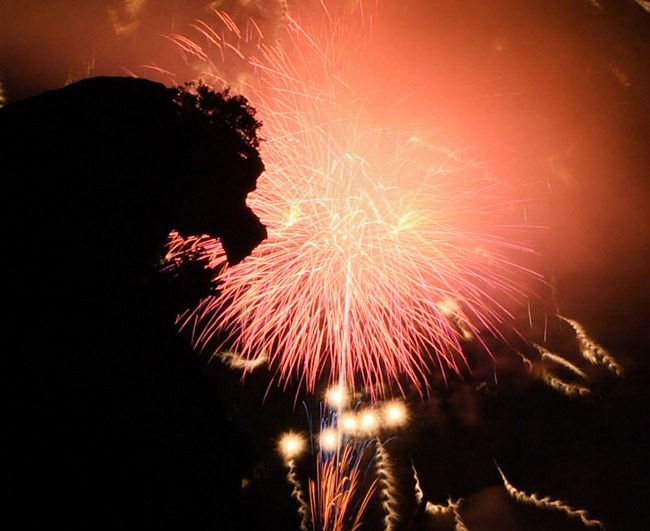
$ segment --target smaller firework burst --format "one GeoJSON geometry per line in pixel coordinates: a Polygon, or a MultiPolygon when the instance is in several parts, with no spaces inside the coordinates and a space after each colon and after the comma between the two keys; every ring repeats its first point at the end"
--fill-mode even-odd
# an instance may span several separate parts
{"type": "Polygon", "coordinates": [[[316,478],[309,480],[309,489],[310,511],[313,531],[339,531],[343,529],[358,530],[361,526],[363,517],[367,510],[375,491],[377,480],[373,480],[369,485],[364,485],[361,471],[365,447],[347,443],[337,454],[333,454],[320,452],[317,457],[316,470],[316,478]]]}

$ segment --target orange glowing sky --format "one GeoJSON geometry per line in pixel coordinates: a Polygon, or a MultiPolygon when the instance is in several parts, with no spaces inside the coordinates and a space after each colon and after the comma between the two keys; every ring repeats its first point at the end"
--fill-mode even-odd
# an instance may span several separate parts
{"type": "MultiPolygon", "coordinates": [[[[503,0],[445,2],[404,0],[379,2],[375,46],[384,63],[383,86],[374,88],[377,95],[386,95],[397,112],[440,126],[466,144],[499,152],[500,172],[538,182],[546,190],[552,227],[548,244],[554,267],[580,279],[585,273],[604,280],[603,264],[619,262],[629,277],[638,278],[645,264],[624,257],[637,256],[648,245],[650,230],[645,205],[648,197],[647,150],[650,80],[650,15],[633,1],[597,2],[590,1],[527,3],[503,0]]],[[[87,2],[75,0],[47,1],[0,2],[0,78],[9,101],[88,75],[133,73],[153,77],[140,65],[155,64],[180,73],[183,69],[176,50],[159,34],[186,31],[196,18],[208,18],[207,1],[162,0],[87,2]]],[[[271,39],[281,10],[275,3],[223,1],[213,3],[243,16],[255,15],[271,39]]]]}

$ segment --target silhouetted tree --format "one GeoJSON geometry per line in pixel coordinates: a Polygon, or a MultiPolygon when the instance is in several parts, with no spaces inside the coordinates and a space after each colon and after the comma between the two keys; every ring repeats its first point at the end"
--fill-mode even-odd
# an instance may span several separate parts
{"type": "MultiPolygon", "coordinates": [[[[231,263],[241,260],[266,236],[265,228],[244,202],[264,167],[257,151],[259,121],[244,97],[214,92],[202,84],[174,90],[143,79],[95,77],[0,109],[0,158],[3,174],[6,297],[3,348],[15,386],[10,404],[10,421],[6,429],[15,467],[10,479],[15,497],[13,514],[25,530],[45,523],[70,529],[215,529],[216,522],[237,520],[236,496],[247,461],[248,445],[227,417],[214,384],[202,371],[187,339],[179,337],[173,324],[176,313],[191,303],[159,271],[166,237],[173,228],[184,235],[205,233],[220,238],[231,263]]],[[[197,295],[207,289],[208,276],[202,266],[192,266],[174,276],[185,276],[197,295]]]]}

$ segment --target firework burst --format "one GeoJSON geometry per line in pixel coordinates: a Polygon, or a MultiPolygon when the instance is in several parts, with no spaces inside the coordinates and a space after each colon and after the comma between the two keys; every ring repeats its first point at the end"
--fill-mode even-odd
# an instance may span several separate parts
{"type": "MultiPolygon", "coordinates": [[[[236,351],[244,359],[254,359],[266,352],[280,382],[295,380],[312,392],[321,379],[353,389],[360,384],[375,398],[409,381],[422,393],[428,389],[431,366],[458,373],[464,364],[463,343],[475,338],[480,344],[485,333],[499,335],[499,325],[511,317],[510,302],[523,299],[521,277],[532,274],[512,257],[529,249],[521,243],[522,230],[500,215],[515,204],[500,182],[458,150],[452,150],[425,134],[404,133],[404,127],[380,124],[354,84],[374,70],[354,31],[345,31],[330,21],[325,38],[319,38],[288,17],[286,37],[279,45],[259,45],[258,54],[247,59],[253,73],[243,88],[261,114],[266,140],[261,147],[267,170],[249,204],[269,228],[269,237],[240,265],[225,268],[218,243],[201,240],[172,242],[172,255],[200,243],[212,257],[220,293],[205,299],[198,308],[182,317],[181,323],[194,329],[198,346],[236,351]]],[[[194,43],[196,59],[205,62],[209,52],[194,43]]],[[[203,73],[217,72],[219,66],[209,62],[203,73]]],[[[222,33],[222,49],[227,37],[222,33]]]]}

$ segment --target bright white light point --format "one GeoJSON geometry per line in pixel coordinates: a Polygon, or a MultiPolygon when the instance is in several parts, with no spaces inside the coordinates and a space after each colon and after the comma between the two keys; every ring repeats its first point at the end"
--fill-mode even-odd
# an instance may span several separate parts
{"type": "Polygon", "coordinates": [[[356,432],[359,426],[359,422],[356,415],[353,413],[342,413],[340,420],[340,425],[343,431],[347,433],[352,433],[356,432]]]}
{"type": "Polygon", "coordinates": [[[363,431],[367,432],[371,432],[377,429],[379,423],[377,414],[371,410],[364,410],[360,415],[360,427],[363,431]]]}
{"type": "Polygon", "coordinates": [[[325,397],[326,402],[333,408],[338,408],[343,407],[348,403],[349,397],[347,391],[344,387],[336,386],[327,390],[325,397]]]}
{"type": "Polygon", "coordinates": [[[320,438],[320,445],[322,450],[327,451],[332,451],[337,449],[339,444],[337,430],[332,428],[327,428],[321,431],[320,438]]]}
{"type": "Polygon", "coordinates": [[[305,450],[305,439],[300,435],[289,432],[282,436],[279,442],[279,449],[284,458],[288,460],[298,456],[305,450]]]}
{"type": "Polygon", "coordinates": [[[388,402],[384,407],[384,421],[387,426],[394,427],[403,425],[407,422],[408,412],[406,406],[401,402],[397,401],[388,402]]]}

